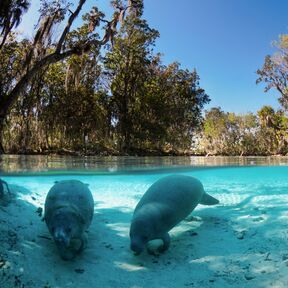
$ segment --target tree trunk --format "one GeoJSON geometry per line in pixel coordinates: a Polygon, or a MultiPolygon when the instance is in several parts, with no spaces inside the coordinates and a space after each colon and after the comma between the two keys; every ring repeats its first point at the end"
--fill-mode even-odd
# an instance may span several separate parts
{"type": "Polygon", "coordinates": [[[6,118],[1,117],[1,114],[0,116],[0,155],[3,154],[5,154],[5,151],[3,145],[3,140],[4,124],[4,119],[6,118]]]}

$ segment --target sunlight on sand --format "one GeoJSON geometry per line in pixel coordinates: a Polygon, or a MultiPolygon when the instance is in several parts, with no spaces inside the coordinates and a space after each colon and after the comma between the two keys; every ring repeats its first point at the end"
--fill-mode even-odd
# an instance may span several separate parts
{"type": "Polygon", "coordinates": [[[114,263],[118,268],[128,271],[135,271],[148,270],[146,269],[148,268],[144,267],[138,265],[134,265],[129,263],[119,262],[115,261],[114,263]]]}

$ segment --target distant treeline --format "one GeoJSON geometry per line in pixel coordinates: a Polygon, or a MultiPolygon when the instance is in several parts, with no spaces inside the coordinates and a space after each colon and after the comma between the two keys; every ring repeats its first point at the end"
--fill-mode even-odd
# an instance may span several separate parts
{"type": "MultiPolygon", "coordinates": [[[[78,6],[72,14],[69,6],[58,1],[43,1],[38,26],[33,39],[21,39],[11,30],[17,23],[12,16],[18,2],[0,8],[0,33],[2,28],[0,51],[0,152],[13,153],[64,153],[94,155],[102,154],[125,155],[206,154],[242,155],[254,155],[287,154],[287,118],[285,114],[285,88],[281,96],[283,111],[275,111],[270,107],[263,107],[257,114],[237,115],[233,113],[225,113],[219,108],[213,108],[203,116],[203,108],[210,100],[204,89],[200,87],[198,73],[194,70],[181,69],[179,62],[165,65],[161,61],[161,55],[153,52],[155,41],[159,35],[158,31],[151,29],[143,17],[143,0],[128,1],[112,1],[115,10],[111,21],[104,20],[104,14],[95,7],[87,14],[83,16],[83,23],[81,27],[71,31],[71,25],[81,10],[84,1],[79,1],[78,6]],[[65,21],[66,12],[71,15],[61,35],[57,38],[55,34],[60,24],[65,21]],[[102,22],[105,35],[101,37],[95,30],[100,27],[102,22]]],[[[267,83],[267,90],[273,87],[274,78],[269,79],[272,69],[276,74],[279,68],[271,57],[268,64],[258,71],[260,81],[267,83]]],[[[28,1],[24,1],[27,5],[21,10],[23,14],[29,8],[28,1]]]]}
{"type": "Polygon", "coordinates": [[[251,113],[240,115],[233,113],[226,113],[219,108],[213,108],[206,112],[202,133],[200,135],[194,146],[194,152],[198,154],[215,155],[277,155],[275,154],[286,155],[288,152],[288,120],[283,111],[275,111],[271,106],[264,106],[255,114],[251,113]]]}

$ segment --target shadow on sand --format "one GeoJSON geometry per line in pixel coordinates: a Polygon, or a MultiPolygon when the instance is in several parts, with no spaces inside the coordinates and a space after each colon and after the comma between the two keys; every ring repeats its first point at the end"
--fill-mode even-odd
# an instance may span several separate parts
{"type": "Polygon", "coordinates": [[[220,205],[213,207],[202,206],[193,211],[193,216],[183,221],[171,231],[171,245],[169,250],[160,255],[149,255],[145,252],[139,256],[135,256],[129,249],[129,228],[133,211],[125,207],[103,208],[100,202],[96,202],[94,218],[88,232],[88,246],[74,261],[64,262],[59,256],[45,224],[36,212],[37,208],[37,195],[23,187],[11,185],[11,189],[16,196],[7,207],[0,207],[0,287],[81,287],[182,287],[287,287],[288,279],[286,275],[288,256],[286,252],[288,235],[287,228],[287,208],[288,191],[274,190],[272,194],[270,189],[260,191],[252,196],[248,196],[238,204],[228,206],[220,205]]]}

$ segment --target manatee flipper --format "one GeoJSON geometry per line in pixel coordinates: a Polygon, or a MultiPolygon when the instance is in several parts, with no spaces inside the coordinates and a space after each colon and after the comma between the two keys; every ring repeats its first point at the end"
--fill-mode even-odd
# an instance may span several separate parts
{"type": "Polygon", "coordinates": [[[155,243],[149,243],[151,244],[146,246],[148,254],[153,255],[159,255],[159,253],[163,253],[164,252],[169,248],[170,244],[170,235],[167,233],[165,233],[162,237],[158,238],[160,239],[164,242],[163,243],[159,243],[153,242],[155,243]]]}
{"type": "Polygon", "coordinates": [[[200,202],[199,203],[203,205],[215,205],[219,203],[219,200],[218,200],[210,195],[206,193],[204,193],[200,202]]]}
{"type": "Polygon", "coordinates": [[[70,240],[70,243],[68,247],[67,247],[61,243],[57,243],[56,241],[56,246],[57,246],[59,253],[63,260],[71,260],[75,258],[76,256],[77,255],[81,253],[86,246],[87,242],[87,238],[83,236],[82,238],[74,238],[70,240]]]}
{"type": "Polygon", "coordinates": [[[57,242],[56,245],[58,249],[58,251],[62,259],[66,261],[74,259],[76,255],[75,252],[62,246],[57,245],[57,242]]]}
{"type": "Polygon", "coordinates": [[[170,237],[168,233],[165,233],[167,234],[163,234],[165,235],[161,238],[163,242],[163,245],[158,248],[158,251],[161,253],[168,249],[170,245],[170,237]]]}
{"type": "Polygon", "coordinates": [[[83,235],[82,238],[74,239],[71,240],[71,248],[69,248],[75,251],[75,254],[80,254],[87,246],[87,236],[85,235],[83,235]]]}

